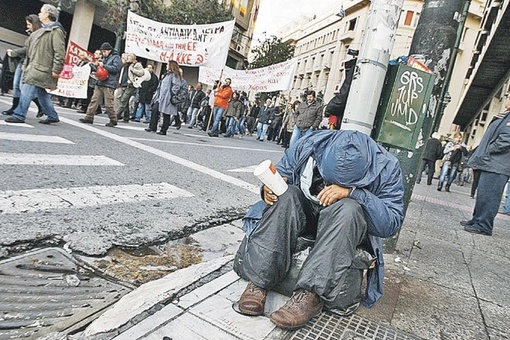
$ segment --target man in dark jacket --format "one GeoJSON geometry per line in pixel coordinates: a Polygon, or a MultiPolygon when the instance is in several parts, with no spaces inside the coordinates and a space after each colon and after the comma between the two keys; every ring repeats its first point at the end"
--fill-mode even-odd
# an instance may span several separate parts
{"type": "Polygon", "coordinates": [[[108,42],[106,42],[101,45],[100,49],[103,56],[102,60],[95,63],[90,63],[91,69],[96,72],[99,66],[107,70],[109,76],[104,80],[98,80],[95,87],[94,92],[85,117],[79,119],[80,122],[89,124],[93,124],[95,111],[103,98],[104,98],[106,112],[110,120],[105,126],[112,127],[117,126],[117,117],[114,111],[114,92],[117,86],[122,65],[121,59],[118,54],[108,42]]]}
{"type": "Polygon", "coordinates": [[[4,121],[14,123],[23,123],[25,119],[30,103],[34,97],[37,97],[44,113],[47,115],[47,119],[38,121],[43,124],[49,124],[59,122],[59,118],[48,93],[45,89],[53,89],[57,88],[57,82],[60,72],[62,71],[65,57],[65,32],[61,24],[56,21],[58,16],[58,11],[53,5],[45,4],[41,7],[39,18],[44,26],[31,34],[27,42],[27,52],[24,64],[23,84],[21,88],[21,93],[20,102],[13,115],[4,121]]]}
{"type": "Polygon", "coordinates": [[[489,125],[479,145],[469,159],[468,166],[472,167],[480,171],[476,201],[472,217],[470,220],[459,222],[464,226],[464,230],[472,233],[492,236],[494,220],[497,214],[504,190],[505,186],[508,181],[510,174],[510,99],[507,99],[504,113],[496,115],[489,125]]]}
{"type": "Polygon", "coordinates": [[[159,83],[157,76],[154,73],[154,66],[149,63],[146,68],[150,75],[150,79],[142,82],[139,91],[139,104],[135,114],[134,122],[135,121],[139,122],[145,113],[145,119],[144,123],[149,123],[151,116],[151,102],[159,83]]]}
{"type": "Polygon", "coordinates": [[[427,141],[423,152],[422,161],[422,166],[419,173],[416,182],[418,185],[421,181],[421,176],[423,172],[427,169],[427,185],[431,185],[433,177],[435,170],[435,165],[437,160],[443,158],[443,148],[437,132],[434,132],[431,137],[427,141]]]}
{"type": "Polygon", "coordinates": [[[295,125],[290,142],[290,147],[297,142],[298,139],[310,133],[318,128],[322,120],[322,107],[316,101],[316,95],[315,91],[308,91],[307,96],[307,100],[299,105],[296,111],[294,119],[295,121],[295,125]]]}
{"type": "Polygon", "coordinates": [[[257,117],[257,140],[264,141],[265,137],[266,137],[267,131],[274,117],[274,109],[271,99],[267,99],[265,105],[259,109],[259,113],[257,117]]]}
{"type": "Polygon", "coordinates": [[[369,269],[366,295],[363,304],[369,308],[382,296],[383,282],[383,265],[381,237],[390,237],[399,231],[403,220],[403,182],[399,161],[365,134],[355,131],[319,131],[305,136],[287,151],[275,168],[287,180],[288,188],[279,198],[264,185],[262,189],[263,200],[268,205],[264,210],[258,226],[244,239],[235,258],[234,269],[240,276],[250,282],[239,300],[239,312],[248,315],[259,315],[263,313],[267,292],[284,280],[289,273],[293,254],[297,247],[298,237],[308,235],[315,236],[315,244],[301,267],[292,298],[282,307],[270,316],[272,322],[284,329],[295,329],[304,325],[324,307],[331,309],[338,295],[342,295],[340,282],[352,263],[358,246],[366,243],[377,258],[375,269],[369,269]]]}
{"type": "Polygon", "coordinates": [[[192,128],[195,127],[197,120],[197,116],[200,109],[202,100],[204,99],[206,95],[202,89],[202,83],[198,82],[195,87],[195,90],[192,92],[191,97],[191,101],[189,109],[188,107],[187,116],[188,116],[189,124],[188,128],[192,128]]]}

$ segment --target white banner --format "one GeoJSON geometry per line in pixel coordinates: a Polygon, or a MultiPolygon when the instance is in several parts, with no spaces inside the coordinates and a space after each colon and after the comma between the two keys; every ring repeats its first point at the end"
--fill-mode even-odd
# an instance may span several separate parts
{"type": "Polygon", "coordinates": [[[202,66],[221,68],[225,65],[227,58],[235,21],[224,22],[200,25],[175,25],[162,23],[145,18],[129,11],[127,19],[126,40],[125,51],[141,57],[165,63],[173,59],[180,65],[195,67],[202,66]]]}
{"type": "Polygon", "coordinates": [[[54,95],[70,98],[77,98],[82,99],[87,98],[88,81],[91,70],[89,65],[85,65],[81,67],[68,65],[65,65],[63,70],[60,75],[57,85],[57,89],[49,91],[48,92],[54,95]]]}
{"type": "Polygon", "coordinates": [[[226,67],[221,74],[221,69],[206,67],[200,67],[199,72],[199,81],[206,84],[214,84],[214,81],[220,79],[220,74],[222,79],[229,78],[233,79],[231,85],[233,89],[242,91],[269,92],[283,90],[290,90],[297,64],[297,59],[291,59],[291,60],[266,67],[257,69],[245,70],[236,70],[226,67]]]}

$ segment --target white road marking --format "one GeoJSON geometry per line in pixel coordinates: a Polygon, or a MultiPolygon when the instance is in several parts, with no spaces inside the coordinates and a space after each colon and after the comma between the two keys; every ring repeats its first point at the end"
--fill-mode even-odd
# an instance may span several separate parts
{"type": "Polygon", "coordinates": [[[230,172],[234,172],[249,173],[253,173],[253,172],[257,165],[254,165],[250,166],[242,168],[227,170],[230,172]]]}
{"type": "Polygon", "coordinates": [[[192,193],[166,183],[159,183],[155,184],[133,185],[103,186],[95,186],[54,189],[40,189],[0,191],[0,214],[10,214],[41,211],[51,209],[76,208],[113,204],[121,204],[133,202],[138,202],[150,200],[161,200],[172,199],[180,197],[193,197],[192,193]]]}
{"type": "Polygon", "coordinates": [[[128,130],[131,130],[144,131],[145,127],[143,126],[129,126],[125,124],[127,123],[118,123],[117,128],[128,130]]]}
{"type": "MultiPolygon", "coordinates": [[[[277,153],[281,154],[283,152],[279,150],[270,150],[245,147],[232,146],[214,145],[202,143],[196,143],[176,141],[168,140],[164,140],[145,138],[130,138],[130,140],[146,141],[153,142],[162,143],[177,144],[197,146],[205,147],[210,148],[229,149],[236,150],[246,150],[252,152],[258,151],[266,153],[277,153]]],[[[209,137],[203,137],[206,138],[211,138],[209,137]]],[[[197,137],[196,135],[192,137],[197,137]]]]}
{"type": "Polygon", "coordinates": [[[27,128],[35,128],[31,125],[26,123],[9,123],[4,121],[6,120],[0,120],[0,125],[9,126],[15,126],[27,128]]]}
{"type": "Polygon", "coordinates": [[[64,138],[56,136],[38,135],[27,134],[11,133],[0,132],[0,140],[22,141],[37,142],[51,143],[70,144],[74,144],[74,143],[64,138]]]}
{"type": "Polygon", "coordinates": [[[5,165],[56,165],[79,166],[124,166],[124,164],[102,155],[94,156],[96,155],[65,155],[43,154],[29,154],[7,153],[0,153],[0,164],[5,165]]]}
{"type": "Polygon", "coordinates": [[[174,155],[168,153],[150,146],[147,146],[132,140],[101,129],[69,119],[63,117],[59,119],[65,123],[87,130],[111,139],[136,148],[155,155],[181,165],[223,181],[247,190],[255,194],[259,194],[259,187],[246,182],[234,177],[222,173],[174,155]]]}

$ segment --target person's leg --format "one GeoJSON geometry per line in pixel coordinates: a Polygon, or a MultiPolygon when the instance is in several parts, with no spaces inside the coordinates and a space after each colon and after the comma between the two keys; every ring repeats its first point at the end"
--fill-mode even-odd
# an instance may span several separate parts
{"type": "Polygon", "coordinates": [[[492,235],[494,220],[498,212],[505,186],[508,181],[508,176],[484,171],[481,171],[479,181],[479,186],[477,192],[475,207],[474,209],[471,228],[488,235],[492,235]]]}
{"type": "Polygon", "coordinates": [[[46,89],[40,87],[36,87],[36,91],[37,97],[43,111],[47,116],[47,121],[49,121],[58,122],[59,120],[58,114],[55,109],[53,103],[51,99],[51,95],[46,91],[46,89]]]}
{"type": "Polygon", "coordinates": [[[442,165],[441,170],[438,181],[438,186],[437,190],[440,191],[441,191],[444,182],[449,169],[449,166],[450,162],[448,161],[444,161],[442,165]]]}
{"type": "Polygon", "coordinates": [[[510,214],[510,182],[507,183],[506,192],[506,197],[505,202],[503,208],[503,212],[506,214],[510,214]]]}
{"type": "Polygon", "coordinates": [[[144,113],[145,107],[145,105],[141,103],[139,103],[135,112],[134,120],[139,122],[144,113]]]}
{"type": "MultiPolygon", "coordinates": [[[[428,167],[427,178],[427,185],[431,185],[435,170],[435,161],[429,160],[425,160],[428,167]]],[[[425,164],[424,165],[425,167],[425,164]]]]}
{"type": "Polygon", "coordinates": [[[457,165],[455,164],[453,164],[449,170],[447,176],[447,181],[445,189],[448,193],[450,190],[451,184],[453,183],[456,177],[457,173],[457,165]]]}
{"type": "MultiPolygon", "coordinates": [[[[24,122],[27,114],[30,103],[37,93],[36,88],[34,85],[24,83],[21,87],[21,93],[19,105],[15,109],[12,117],[14,121],[24,122]]],[[[5,120],[9,122],[9,118],[5,120]]]]}
{"type": "Polygon", "coordinates": [[[319,216],[316,241],[314,246],[304,263],[300,271],[296,285],[296,289],[302,289],[316,293],[325,301],[333,301],[339,293],[343,284],[339,284],[345,271],[350,267],[356,254],[356,248],[366,240],[367,224],[361,205],[353,199],[346,198],[338,201],[320,211],[319,216]]]}
{"type": "Polygon", "coordinates": [[[268,128],[269,128],[269,124],[263,124],[262,127],[262,134],[260,140],[263,142],[266,137],[268,128]]]}
{"type": "Polygon", "coordinates": [[[151,109],[152,111],[151,104],[149,103],[145,103],[147,104],[143,104],[145,108],[145,121],[148,122],[151,120],[151,109]]]}
{"type": "Polygon", "coordinates": [[[85,122],[93,122],[95,114],[96,111],[99,106],[100,103],[103,98],[103,92],[102,87],[95,86],[93,94],[89,103],[87,107],[86,114],[84,118],[80,119],[80,121],[85,122]]]}
{"type": "Polygon", "coordinates": [[[151,132],[155,132],[157,131],[157,127],[160,116],[160,114],[159,110],[155,109],[158,107],[156,105],[155,108],[151,113],[151,117],[150,120],[149,127],[145,129],[146,131],[151,132]]]}
{"type": "Polygon", "coordinates": [[[199,108],[192,108],[190,107],[191,112],[191,116],[189,124],[189,127],[193,128],[195,126],[198,112],[199,110],[199,108]]]}
{"type": "Polygon", "coordinates": [[[474,199],[475,195],[478,185],[480,176],[480,170],[474,169],[473,170],[473,179],[471,189],[470,197],[474,199]]]}
{"type": "Polygon", "coordinates": [[[114,96],[115,90],[112,88],[106,87],[102,87],[102,90],[104,94],[104,100],[106,113],[110,119],[109,123],[106,124],[110,126],[118,125],[117,124],[117,117],[114,110],[114,96]]]}
{"type": "Polygon", "coordinates": [[[292,147],[297,141],[301,136],[301,130],[296,126],[294,126],[294,127],[291,138],[289,143],[289,147],[292,147]]]}
{"type": "Polygon", "coordinates": [[[211,133],[214,134],[218,134],[219,132],[219,125],[221,121],[222,116],[224,111],[221,107],[215,106],[213,110],[213,125],[211,129],[211,133]]]}
{"type": "Polygon", "coordinates": [[[226,123],[227,129],[225,134],[224,137],[229,137],[233,136],[235,132],[235,128],[236,122],[234,118],[235,117],[227,117],[226,123]]]}
{"type": "Polygon", "coordinates": [[[416,183],[419,184],[420,184],[422,175],[425,170],[427,165],[427,161],[424,159],[422,159],[422,164],[420,168],[419,172],[416,179],[416,183]]]}
{"type": "Polygon", "coordinates": [[[171,116],[167,114],[163,114],[163,121],[160,132],[157,133],[165,136],[170,125],[170,122],[171,116]]]}
{"type": "Polygon", "coordinates": [[[234,263],[234,269],[238,275],[247,280],[252,282],[259,288],[270,289],[285,279],[289,271],[293,255],[296,249],[297,239],[318,222],[312,206],[298,187],[290,185],[286,191],[275,204],[266,208],[258,226],[245,239],[238,250],[234,263]]]}

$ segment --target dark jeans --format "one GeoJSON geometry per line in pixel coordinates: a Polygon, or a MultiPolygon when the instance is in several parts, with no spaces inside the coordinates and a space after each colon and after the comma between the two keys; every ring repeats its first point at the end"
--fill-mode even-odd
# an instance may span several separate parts
{"type": "Polygon", "coordinates": [[[361,244],[366,238],[367,225],[361,205],[354,200],[348,198],[342,199],[327,207],[323,207],[309,201],[298,187],[290,185],[288,189],[273,206],[270,206],[265,210],[258,226],[243,242],[234,262],[234,269],[241,277],[252,282],[257,286],[267,289],[271,289],[284,280],[289,272],[292,261],[292,257],[296,250],[298,237],[310,235],[315,236],[315,245],[304,262],[299,274],[296,287],[314,292],[327,302],[333,299],[339,294],[338,283],[341,277],[350,266],[356,254],[356,247],[361,244]]]}
{"type": "Polygon", "coordinates": [[[508,181],[509,177],[505,175],[493,173],[492,172],[480,171],[480,176],[473,216],[471,220],[473,227],[486,233],[492,234],[494,220],[498,212],[505,186],[508,181]]]}
{"type": "Polygon", "coordinates": [[[479,180],[481,171],[476,169],[473,169],[473,179],[471,187],[471,194],[470,192],[471,197],[474,197],[479,183],[479,180]]]}
{"type": "Polygon", "coordinates": [[[422,166],[418,177],[416,183],[420,183],[422,174],[425,169],[429,169],[427,171],[427,185],[431,185],[433,177],[435,170],[435,165],[436,161],[428,160],[423,158],[422,162],[422,166]]]}

